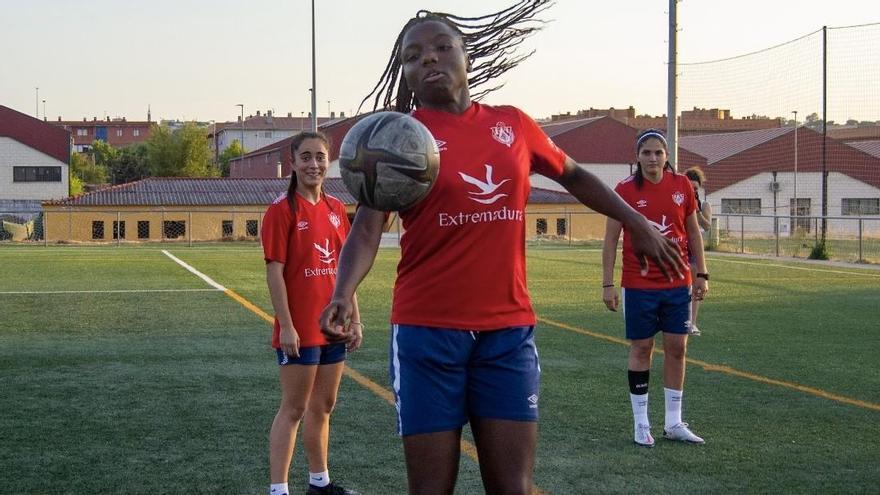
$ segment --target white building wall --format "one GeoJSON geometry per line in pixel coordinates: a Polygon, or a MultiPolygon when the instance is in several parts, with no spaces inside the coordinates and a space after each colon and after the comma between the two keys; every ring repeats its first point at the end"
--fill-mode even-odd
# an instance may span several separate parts
{"type": "MultiPolygon", "coordinates": [[[[761,199],[761,215],[774,216],[790,216],[793,212],[790,207],[794,192],[795,179],[793,172],[778,172],[775,180],[779,185],[775,195],[775,210],[774,206],[774,193],[770,186],[774,179],[770,172],[764,172],[707,195],[714,214],[722,214],[722,199],[761,199]]],[[[838,172],[830,172],[828,179],[828,204],[827,213],[829,217],[842,217],[842,199],[847,198],[880,198],[880,189],[838,172]]],[[[806,215],[815,216],[822,216],[821,173],[817,172],[802,173],[797,174],[797,198],[810,198],[810,208],[806,215]]],[[[774,224],[772,218],[742,218],[729,218],[719,215],[719,225],[720,229],[743,230],[747,233],[765,235],[774,233],[774,224]]],[[[828,233],[846,235],[858,235],[858,219],[853,217],[845,219],[831,219],[827,221],[828,233]]],[[[873,215],[871,220],[863,221],[863,233],[870,232],[880,235],[880,215],[873,215]]],[[[790,222],[789,218],[780,219],[780,234],[785,235],[789,232],[790,222]]]]}
{"type": "Polygon", "coordinates": [[[0,199],[33,200],[40,200],[61,199],[68,196],[69,186],[68,164],[54,158],[8,137],[0,137],[0,199]],[[13,166],[61,166],[61,182],[13,182],[13,166]]]}
{"type": "MultiPolygon", "coordinates": [[[[290,137],[299,132],[294,130],[262,129],[264,130],[245,129],[243,143],[246,152],[251,152],[290,137]]],[[[217,145],[220,154],[236,140],[241,140],[242,133],[240,129],[232,128],[227,128],[218,132],[217,137],[217,145]]]]}

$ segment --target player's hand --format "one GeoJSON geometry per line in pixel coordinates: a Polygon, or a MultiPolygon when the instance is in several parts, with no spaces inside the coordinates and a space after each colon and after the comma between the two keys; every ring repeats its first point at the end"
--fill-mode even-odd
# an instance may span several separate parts
{"type": "Polygon", "coordinates": [[[286,355],[298,358],[299,356],[299,338],[295,328],[291,326],[287,328],[282,327],[279,334],[280,348],[286,355]]]}
{"type": "Polygon", "coordinates": [[[348,332],[348,327],[353,311],[353,306],[350,300],[333,298],[323,310],[319,318],[319,324],[322,332],[327,340],[332,343],[345,342],[347,343],[351,337],[348,332]]]}
{"type": "Polygon", "coordinates": [[[616,312],[619,306],[619,295],[617,289],[613,286],[603,288],[603,301],[608,309],[612,311],[616,312]]]}
{"type": "Polygon", "coordinates": [[[702,301],[708,293],[709,289],[708,285],[708,281],[700,277],[696,277],[693,283],[693,298],[698,301],[702,301]]]}
{"type": "Polygon", "coordinates": [[[347,350],[350,352],[354,351],[360,348],[363,338],[363,325],[358,322],[350,322],[348,327],[348,331],[350,338],[346,346],[347,350]]]}
{"type": "Polygon", "coordinates": [[[647,219],[640,215],[634,225],[629,225],[631,242],[635,254],[640,263],[641,275],[645,277],[648,273],[648,263],[652,262],[656,264],[662,273],[672,282],[674,275],[683,280],[686,264],[676,243],[662,235],[659,231],[648,223],[647,219]]]}

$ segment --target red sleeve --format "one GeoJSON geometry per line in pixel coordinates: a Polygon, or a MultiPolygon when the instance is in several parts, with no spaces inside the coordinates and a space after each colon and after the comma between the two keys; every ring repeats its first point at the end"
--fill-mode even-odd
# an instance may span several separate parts
{"type": "Polygon", "coordinates": [[[289,206],[286,199],[281,201],[270,206],[264,216],[261,233],[261,240],[264,253],[264,258],[266,262],[275,261],[283,264],[287,262],[288,246],[292,217],[289,206]]]}
{"type": "Polygon", "coordinates": [[[523,112],[517,109],[517,113],[519,114],[523,132],[531,157],[531,170],[549,178],[556,178],[562,175],[566,158],[566,154],[560,149],[555,144],[543,131],[534,120],[523,112]]]}

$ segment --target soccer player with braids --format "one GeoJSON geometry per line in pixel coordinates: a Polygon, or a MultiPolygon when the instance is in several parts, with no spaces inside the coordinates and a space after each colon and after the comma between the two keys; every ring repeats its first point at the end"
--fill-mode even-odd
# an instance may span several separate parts
{"type": "MultiPolygon", "coordinates": [[[[473,100],[491,90],[472,94],[471,90],[506,73],[526,57],[514,53],[525,37],[541,27],[535,17],[551,4],[547,0],[529,0],[488,16],[473,18],[421,11],[403,27],[381,80],[365,100],[375,95],[375,106],[409,113],[428,127],[438,143],[442,160],[438,177],[426,199],[399,214],[405,227],[391,313],[390,372],[398,412],[398,431],[403,440],[410,494],[445,494],[454,492],[460,458],[460,442],[463,425],[470,423],[478,453],[484,490],[493,494],[532,494],[537,432],[540,370],[534,336],[535,319],[526,284],[525,253],[525,209],[530,189],[529,174],[535,171],[558,181],[582,203],[627,225],[638,256],[672,275],[685,271],[677,248],[615,194],[555,146],[532,119],[515,107],[484,105],[473,100]]],[[[340,258],[339,272],[332,300],[321,315],[321,327],[330,339],[345,338],[344,323],[352,313],[351,297],[374,263],[382,231],[384,212],[360,207],[340,258]]]]}
{"type": "Polygon", "coordinates": [[[640,266],[629,227],[612,218],[607,219],[603,251],[603,300],[609,310],[616,311],[622,304],[626,337],[631,342],[628,360],[628,378],[634,423],[634,442],[639,446],[654,447],[648,416],[648,385],[655,335],[663,332],[663,376],[665,403],[664,438],[696,444],[704,443],[703,439],[692,433],[688,424],[682,421],[682,402],[685,373],[685,358],[689,326],[691,298],[702,300],[708,292],[708,275],[705,263],[694,189],[685,175],[675,173],[667,160],[667,142],[661,131],[650,129],[639,134],[636,145],[637,167],[636,173],[616,185],[615,191],[629,204],[633,206],[661,232],[677,244],[682,253],[691,252],[696,270],[692,295],[690,269],[683,279],[672,279],[652,266],[646,275],[640,266]],[[618,241],[622,229],[624,233],[622,282],[622,301],[615,288],[613,280],[618,241]]]}

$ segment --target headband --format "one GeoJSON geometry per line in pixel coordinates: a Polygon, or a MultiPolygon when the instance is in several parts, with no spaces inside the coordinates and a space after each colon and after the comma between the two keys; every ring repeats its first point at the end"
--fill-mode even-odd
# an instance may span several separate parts
{"type": "Polygon", "coordinates": [[[645,133],[638,138],[636,145],[637,153],[639,148],[644,141],[649,138],[656,138],[660,140],[665,148],[668,148],[668,144],[665,137],[661,133],[653,131],[645,133]]]}

